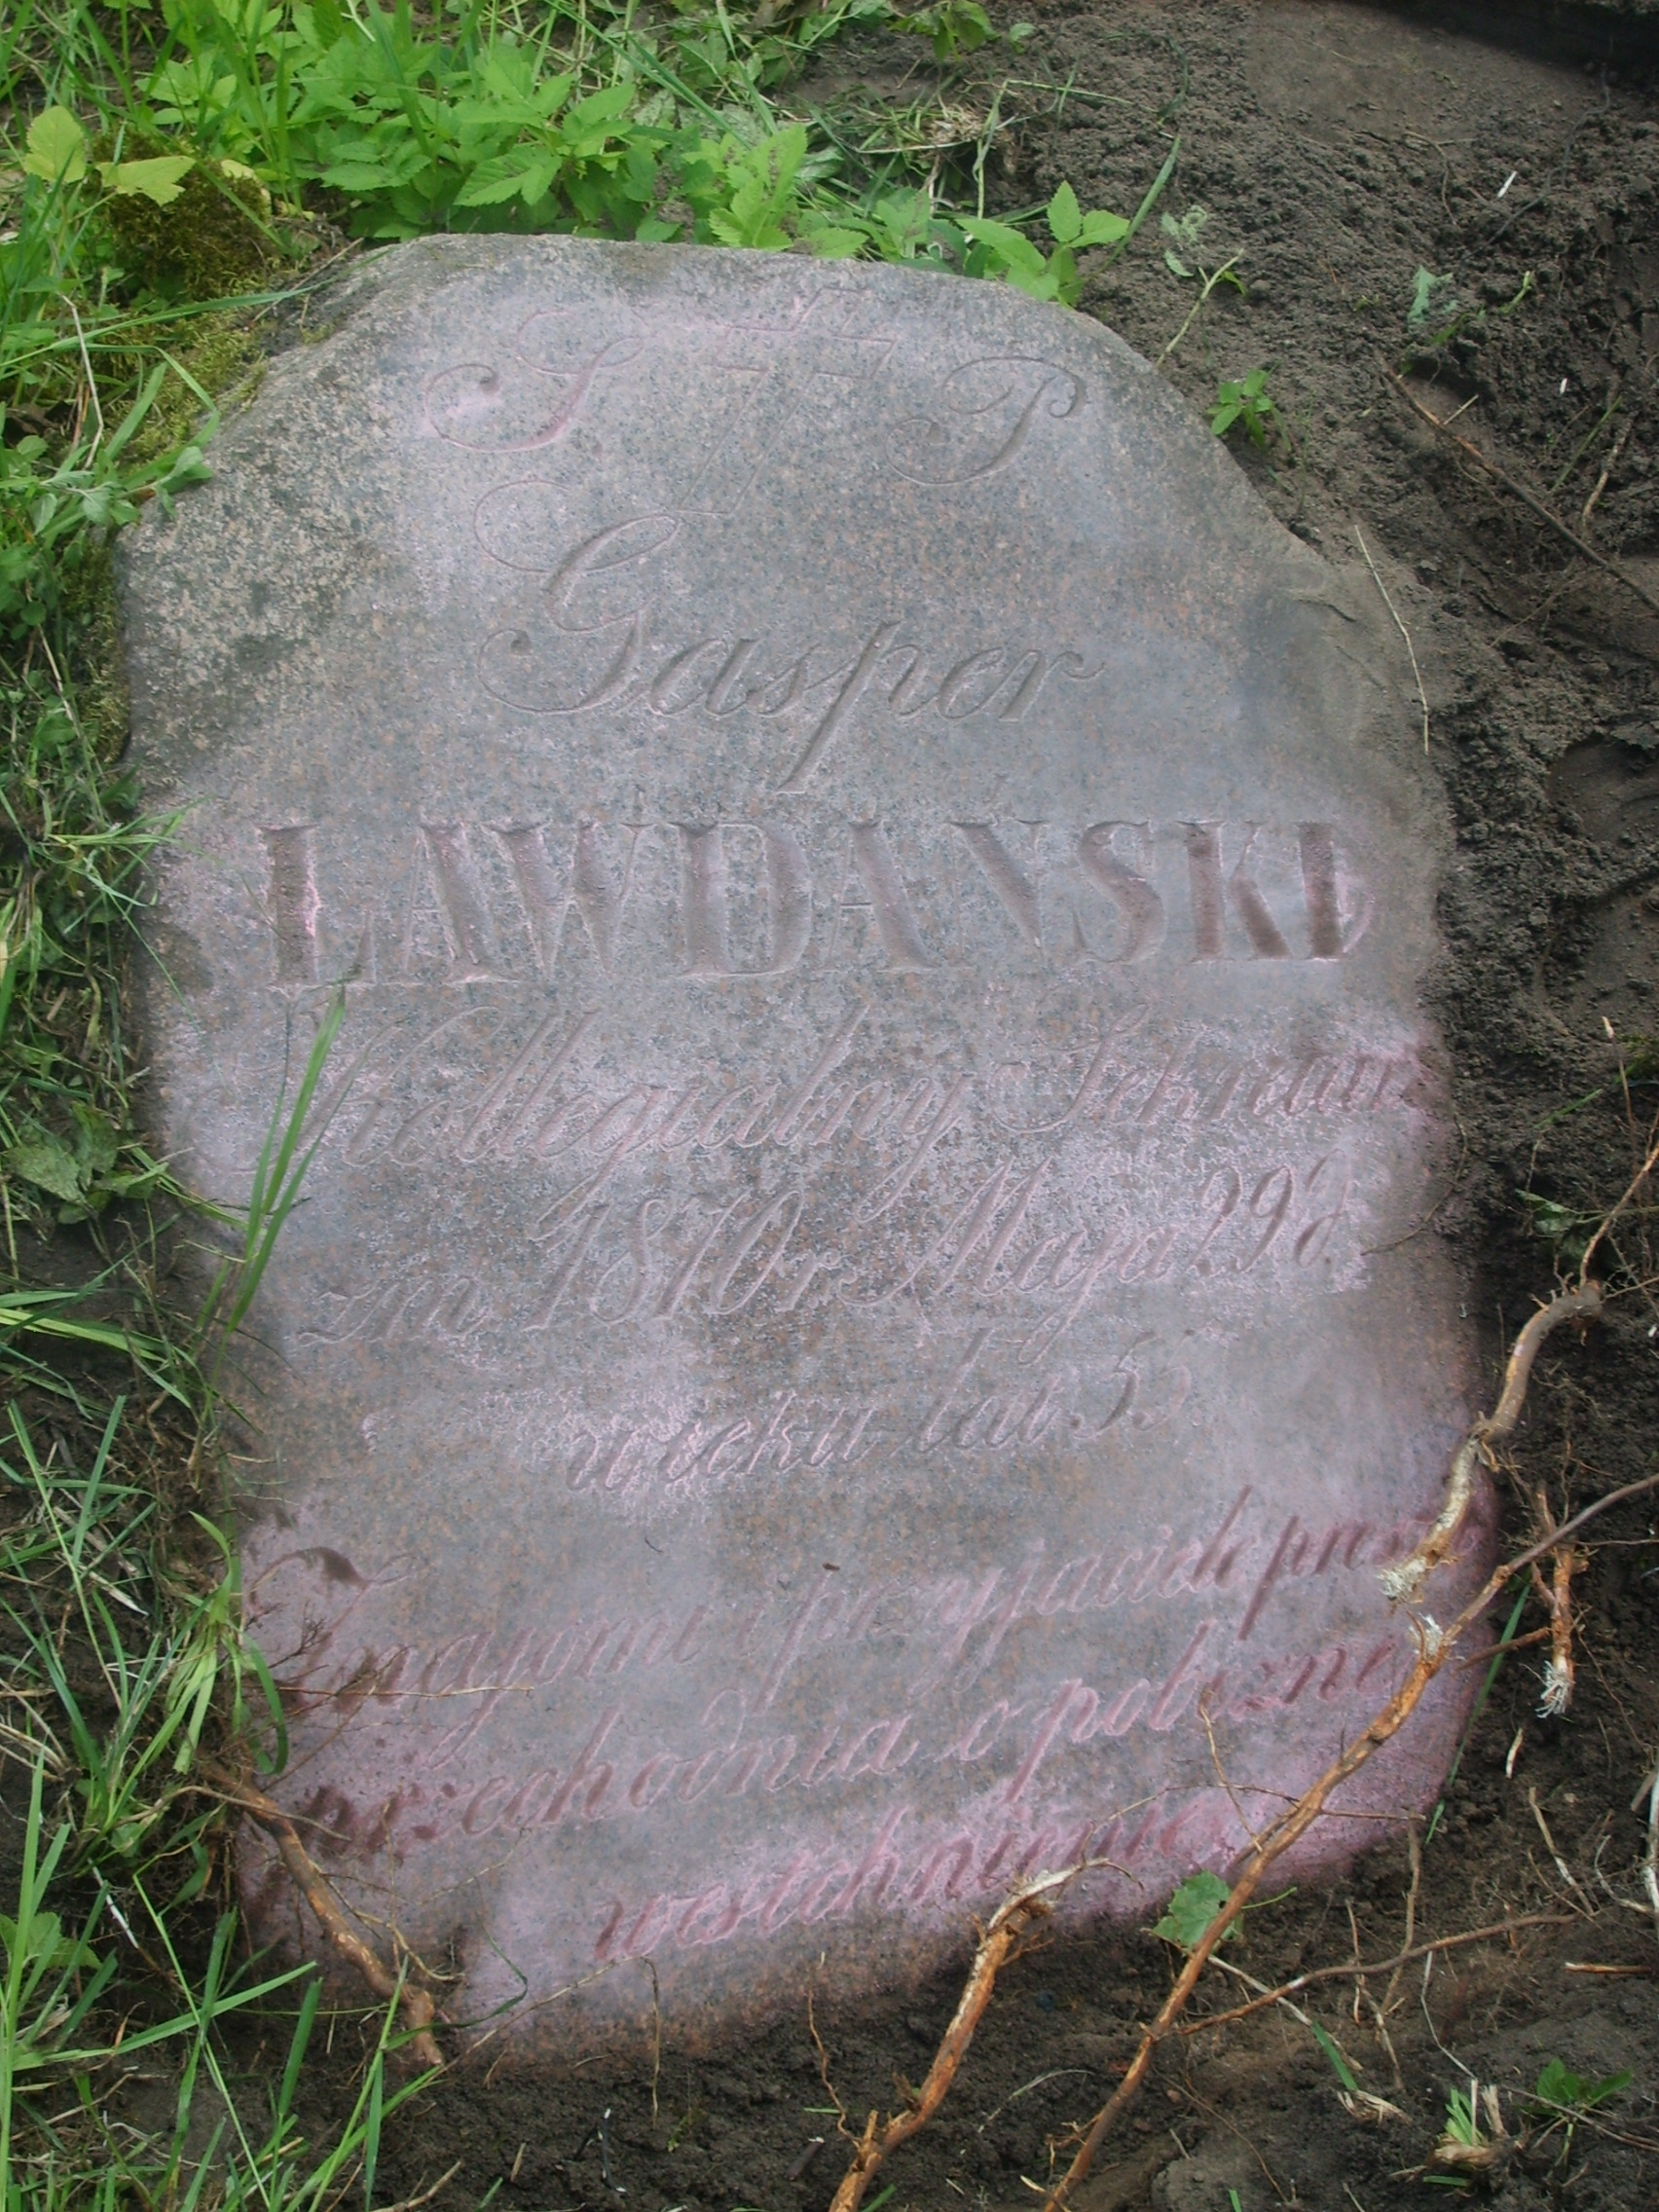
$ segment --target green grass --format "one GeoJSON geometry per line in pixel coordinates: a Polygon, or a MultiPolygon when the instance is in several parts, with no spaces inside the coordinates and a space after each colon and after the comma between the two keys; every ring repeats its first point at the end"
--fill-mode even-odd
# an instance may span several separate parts
{"type": "Polygon", "coordinates": [[[148,2208],[372,2206],[383,2123],[429,2077],[409,2076],[393,2007],[355,2016],[362,2058],[350,2110],[312,2142],[297,2118],[322,1993],[312,1969],[271,1973],[249,1959],[235,1910],[228,1798],[285,1757],[280,1707],[264,1659],[243,1635],[219,1436],[236,1338],[309,1164],[305,1121],[339,1016],[331,1013],[291,1098],[278,1101],[245,1213],[198,1207],[144,1141],[127,968],[151,856],[179,824],[146,815],[128,772],[111,574],[113,540],[154,499],[165,508],[207,475],[219,412],[258,381],[262,324],[346,253],[432,232],[569,233],[880,260],[996,280],[1075,305],[1085,251],[1125,251],[1174,172],[1174,145],[1131,216],[1083,209],[1068,186],[1021,216],[987,218],[984,170],[1008,96],[1028,96],[1025,24],[1000,36],[979,8],[955,1],[902,16],[883,0],[765,1],[739,20],[722,0],[430,0],[420,10],[369,0],[17,0],[0,12],[0,1837],[17,1862],[0,1930],[0,2212],[137,2202],[148,2208]],[[914,72],[900,109],[859,92],[818,109],[799,91],[814,55],[847,33],[896,41],[914,72]],[[162,2126],[121,2118],[120,2082],[137,2052],[167,2069],[173,2112],[162,2126]],[[203,1308],[178,1310],[169,1264],[181,1236],[220,1255],[203,1308]],[[244,2021],[284,2051],[279,2080],[239,2077],[238,2035],[244,2021]]]}

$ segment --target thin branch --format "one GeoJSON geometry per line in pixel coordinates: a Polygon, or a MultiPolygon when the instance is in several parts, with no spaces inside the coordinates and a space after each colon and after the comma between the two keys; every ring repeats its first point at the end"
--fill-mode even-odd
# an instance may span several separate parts
{"type": "Polygon", "coordinates": [[[1635,421],[1627,419],[1620,431],[1580,514],[1578,527],[1581,533],[1587,529],[1594,511],[1604,493],[1630,438],[1635,421]]]}
{"type": "Polygon", "coordinates": [[[893,2115],[883,2126],[878,2113],[871,2110],[850,2164],[836,2192],[829,2212],[858,2212],[869,2184],[889,2155],[924,2127],[945,2097],[992,1994],[998,1972],[1017,1948],[1028,1928],[1051,1913],[1050,1898],[1091,1867],[1107,1862],[1087,1862],[1059,1872],[1044,1873],[1021,1885],[1002,1903],[983,1931],[958,2006],[926,2077],[905,2110],[893,2115]]]}
{"type": "Polygon", "coordinates": [[[1579,1289],[1563,1292],[1530,1318],[1518,1337],[1508,1360],[1502,1391],[1494,1415],[1476,1421],[1454,1457],[1441,1512],[1412,1556],[1382,1575],[1384,1591],[1393,1600],[1414,1598],[1425,1577],[1446,1560],[1473,1499],[1476,1475],[1490,1444],[1507,1439],[1519,1420],[1534,1361],[1546,1338],[1565,1321],[1595,1319],[1602,1308],[1602,1292],[1599,1284],[1581,1282],[1579,1289]]]}
{"type": "Polygon", "coordinates": [[[1393,2008],[1401,1972],[1414,1947],[1417,1906],[1420,1889],[1422,1866],[1422,1843],[1415,1822],[1408,1830],[1408,1854],[1410,1877],[1406,1899],[1403,1952],[1393,1967],[1381,2010],[1385,2017],[1393,2008]]]}
{"type": "Polygon", "coordinates": [[[236,1788],[230,1799],[271,1835],[286,1871],[306,1899],[335,1952],[352,1967],[376,1996],[398,2005],[405,2026],[411,2031],[409,2047],[420,2066],[441,2068],[444,2062],[432,2032],[437,2009],[429,1992],[391,1972],[349,1924],[326,1880],[303,1845],[291,1821],[270,1797],[243,1783],[236,1788]]]}
{"type": "Polygon", "coordinates": [[[1495,1939],[1527,1927],[1573,1924],[1577,1915],[1531,1914],[1405,1948],[1393,1956],[1372,1965],[1350,1963],[1310,1970],[1238,2007],[1182,2024],[1180,2035],[1190,2037],[1242,2020],[1271,2006],[1288,2000],[1308,1986],[1321,1981],[1355,1976],[1369,1977],[1399,1971],[1418,1959],[1477,1942],[1495,1939]]]}
{"type": "MultiPolygon", "coordinates": [[[[1267,1828],[1247,1857],[1228,1898],[1189,1956],[1166,2000],[1148,2028],[1120,2085],[1093,2120],[1065,2175],[1045,2200],[1045,2212],[1060,2212],[1090,2169],[1097,2149],[1141,2087],[1161,2045],[1173,2030],[1215,1949],[1257,1892],[1272,1865],[1322,1817],[1333,1794],[1402,1728],[1463,1637],[1510,1582],[1594,1519],[1627,1498],[1659,1488],[1659,1473],[1607,1493],[1513,1560],[1501,1564],[1445,1631],[1420,1616],[1415,1621],[1419,1648],[1410,1675],[1380,1713],[1296,1802],[1267,1828]]],[[[1503,1397],[1491,1422],[1480,1423],[1455,1460],[1448,1487],[1450,1494],[1458,1481],[1458,1464],[1481,1435],[1506,1434],[1518,1419],[1528,1378],[1539,1345],[1557,1321],[1599,1309],[1600,1290],[1592,1284],[1583,1293],[1566,1293],[1530,1320],[1511,1355],[1503,1397]]],[[[1401,1568],[1383,1576],[1385,1586],[1401,1578],[1401,1568]]],[[[1451,1536],[1435,1561],[1445,1558],[1451,1536]]]]}
{"type": "Polygon", "coordinates": [[[1429,711],[1425,688],[1411,636],[1389,594],[1361,533],[1356,524],[1354,535],[1377,588],[1406,645],[1417,686],[1421,713],[1423,747],[1426,756],[1430,748],[1429,711]]]}
{"type": "Polygon", "coordinates": [[[1592,1258],[1613,1224],[1631,1204],[1659,1162],[1659,1139],[1655,1139],[1617,1203],[1604,1217],[1586,1249],[1580,1272],[1580,1287],[1584,1287],[1592,1258]]]}
{"type": "Polygon", "coordinates": [[[1618,563],[1605,556],[1561,519],[1538,497],[1493,462],[1476,444],[1450,429],[1447,423],[1419,401],[1402,379],[1390,369],[1388,376],[1412,409],[1434,429],[1524,503],[1585,558],[1610,574],[1651,609],[1659,613],[1659,599],[1618,563]]]}

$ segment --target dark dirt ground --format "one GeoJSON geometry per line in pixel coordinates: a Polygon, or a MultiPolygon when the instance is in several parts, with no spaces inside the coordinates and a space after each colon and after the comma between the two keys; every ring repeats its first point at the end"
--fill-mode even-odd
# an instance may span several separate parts
{"type": "MultiPolygon", "coordinates": [[[[1573,527],[1609,464],[1583,536],[1659,593],[1659,20],[1648,7],[1382,9],[1308,0],[1168,0],[1168,5],[1048,5],[1018,61],[992,48],[960,72],[949,94],[983,113],[1004,74],[1076,86],[1070,97],[1010,88],[988,168],[990,212],[1033,203],[1068,177],[1085,204],[1133,209],[1177,128],[1182,159],[1165,208],[1210,212],[1194,254],[1207,269],[1236,252],[1244,291],[1218,290],[1164,368],[1197,406],[1212,405],[1218,380],[1270,364],[1281,430],[1237,457],[1275,514],[1336,558],[1351,561],[1362,530],[1422,663],[1435,760],[1458,830],[1436,998],[1454,1053],[1464,1160],[1434,1225],[1466,1266],[1495,1369],[1505,1341],[1628,1181],[1655,1108],[1659,971],[1659,617],[1415,417],[1386,372],[1409,362],[1412,389],[1573,527]],[[1406,318],[1419,267],[1448,276],[1414,349],[1406,318]]],[[[1495,2082],[1512,2128],[1545,2060],[1634,2082],[1566,2144],[1560,2131],[1511,2157],[1489,2202],[1639,2212],[1659,2203],[1659,1943],[1637,1900],[1644,1826],[1631,1805],[1659,1750],[1659,1542],[1650,1499],[1600,1523],[1579,1592],[1579,1688],[1565,1719],[1540,1719],[1538,1650],[1504,1665],[1422,1861],[1417,1941],[1535,1913],[1552,1923],[1366,1980],[1326,1978],[1304,2001],[1401,2118],[1367,2125],[1349,2117],[1309,2030],[1282,2009],[1167,2045],[1142,2102],[1076,2200],[1081,2212],[1153,2204],[1174,2212],[1257,2212],[1279,2203],[1373,2212],[1435,2201],[1417,2172],[1456,2088],[1495,2082]]],[[[786,2212],[827,2204],[845,2160],[803,2010],[756,2043],[715,2056],[575,2068],[558,2081],[473,2059],[386,2130],[378,2195],[413,2198],[461,2160],[435,2204],[501,2207],[786,2212]]],[[[1026,2204],[1113,2083],[1170,1979],[1176,1955],[1147,1934],[1059,1937],[1008,1972],[945,2108],[869,2193],[893,2211],[1026,2204]]],[[[1524,1536],[1536,1485],[1560,1507],[1652,1471],[1659,1447],[1659,1302],[1634,1290],[1583,1345],[1556,1341],[1514,1457],[1509,1530],[1524,1536]]],[[[1230,1963],[1265,1980],[1397,1952],[1407,1937],[1405,1831],[1339,1887],[1258,1911],[1230,1963]]],[[[855,2122],[924,2072],[958,1992],[953,1976],[872,2009],[816,1995],[830,2073],[855,2122]]],[[[1088,285],[1083,305],[1156,358],[1191,308],[1196,288],[1144,247],[1088,285]]],[[[898,82],[918,43],[835,49],[809,97],[898,82]]],[[[1617,1232],[1626,1279],[1659,1277],[1641,1219],[1617,1232]]],[[[1194,2013],[1236,2003],[1241,1984],[1212,1972],[1194,2013]]]]}

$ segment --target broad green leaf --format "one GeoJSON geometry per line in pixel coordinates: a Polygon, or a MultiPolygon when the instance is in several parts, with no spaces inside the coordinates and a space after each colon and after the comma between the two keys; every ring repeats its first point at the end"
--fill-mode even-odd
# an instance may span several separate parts
{"type": "Polygon", "coordinates": [[[1628,2070],[1595,2081],[1580,2076],[1559,2059],[1551,2059],[1538,2076],[1535,2096],[1548,2104],[1589,2111],[1607,2101],[1629,2084],[1633,2077],[1628,2070]]]}
{"type": "MultiPolygon", "coordinates": [[[[520,153],[481,163],[470,179],[456,196],[458,206],[478,206],[501,203],[519,195],[532,166],[520,153]]],[[[549,182],[553,169],[553,163],[543,160],[540,166],[549,182]]],[[[537,192],[526,197],[540,197],[537,192]]]]}
{"type": "Polygon", "coordinates": [[[1051,266],[1034,273],[1024,269],[1011,266],[1006,272],[1006,281],[1033,298],[1046,301],[1058,299],[1060,295],[1058,275],[1051,266]]]}
{"type": "Polygon", "coordinates": [[[576,103],[564,119],[563,129],[568,133],[585,133],[614,123],[628,110],[637,95],[633,83],[625,80],[594,93],[576,103]]]}
{"type": "Polygon", "coordinates": [[[830,227],[809,233],[809,242],[814,256],[830,259],[855,258],[866,242],[863,234],[848,230],[830,227]]]}
{"type": "Polygon", "coordinates": [[[1128,219],[1108,210],[1092,210],[1082,218],[1081,227],[1072,242],[1081,247],[1115,242],[1126,236],[1130,228],[1128,219]]]}
{"type": "Polygon", "coordinates": [[[1058,243],[1069,244],[1079,241],[1084,225],[1084,221],[1075,192],[1068,182],[1062,181],[1046,210],[1051,235],[1058,243]]]}
{"type": "Polygon", "coordinates": [[[1042,276],[1047,267],[1041,252],[1020,233],[1006,225],[982,218],[959,217],[959,226],[972,240],[986,245],[1001,256],[1010,269],[1034,277],[1042,276]]]}
{"type": "Polygon", "coordinates": [[[1190,1953],[1198,1945],[1231,1893],[1228,1884],[1207,1869],[1187,1877],[1175,1891],[1162,1917],[1153,1928],[1153,1934],[1190,1953]]]}
{"type": "Polygon", "coordinates": [[[87,1176],[106,1173],[115,1166],[118,1146],[116,1130],[106,1116],[75,1099],[70,1107],[77,1125],[75,1150],[79,1166],[87,1176]]]}
{"type": "Polygon", "coordinates": [[[353,161],[347,161],[335,165],[323,172],[320,182],[353,194],[373,193],[386,190],[397,181],[392,171],[384,165],[353,161]]]}
{"type": "Polygon", "coordinates": [[[525,166],[519,187],[519,196],[526,206],[531,206],[542,199],[550,189],[561,166],[553,157],[538,154],[525,166]]]}
{"type": "Polygon", "coordinates": [[[66,109],[55,104],[35,117],[29,128],[22,166],[25,172],[49,182],[76,182],[85,176],[87,169],[85,133],[75,117],[66,109]]]}
{"type": "Polygon", "coordinates": [[[77,1202],[83,1195],[83,1179],[74,1158],[56,1137],[47,1131],[23,1138],[10,1148],[4,1159],[6,1169],[67,1202],[77,1202]]]}
{"type": "Polygon", "coordinates": [[[196,165],[192,156],[149,158],[131,162],[99,165],[99,174],[105,191],[120,197],[145,197],[160,206],[166,206],[180,197],[183,187],[182,180],[196,165]]]}

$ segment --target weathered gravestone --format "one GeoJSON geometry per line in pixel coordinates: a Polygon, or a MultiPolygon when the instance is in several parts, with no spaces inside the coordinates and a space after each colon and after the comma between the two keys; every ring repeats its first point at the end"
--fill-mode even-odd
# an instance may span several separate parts
{"type": "MultiPolygon", "coordinates": [[[[1427,1522],[1470,1401],[1466,1327],[1430,1227],[1443,1107],[1419,984],[1432,960],[1439,832],[1382,609],[1272,524],[1203,426],[1108,332],[993,285],[784,258],[559,241],[411,244],[375,263],[216,448],[216,481],[140,532],[128,577],[134,691],[151,799],[192,804],[160,899],[151,1021],[162,1130],[184,1173],[236,1199],[333,993],[348,1007],[311,1124],[317,1155],[254,1312],[240,1397],[260,1427],[243,1540],[248,1615],[289,1699],[294,1755],[278,1788],[348,1898],[465,1973],[458,2014],[586,1984],[534,2020],[564,2045],[649,2007],[651,1959],[668,2021],[687,2033],[793,2003],[821,1952],[842,1986],[938,1959],[1022,1871],[1100,1856],[1089,1906],[1143,1916],[1195,1865],[1217,1865],[1382,1703],[1412,1649],[1377,1580],[1427,1522]]],[[[1440,1702],[1360,1782],[1303,1862],[1351,1853],[1436,1784],[1457,1712],[1440,1702]]]]}

